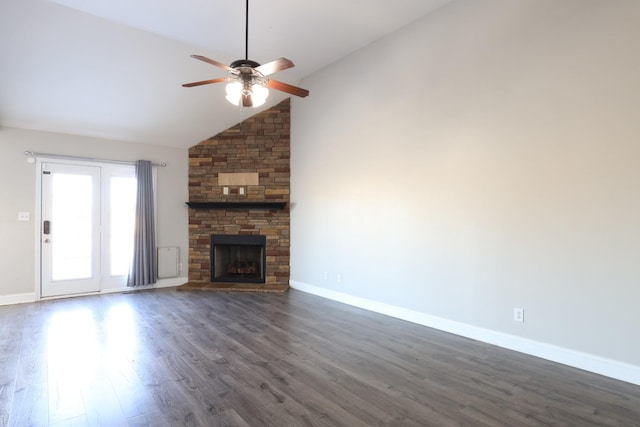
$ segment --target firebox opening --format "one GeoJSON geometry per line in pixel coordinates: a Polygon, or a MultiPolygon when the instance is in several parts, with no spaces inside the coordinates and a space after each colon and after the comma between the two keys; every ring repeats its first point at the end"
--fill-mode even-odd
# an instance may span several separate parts
{"type": "Polygon", "coordinates": [[[256,283],[265,283],[266,271],[266,236],[260,235],[211,235],[211,282],[256,283]]]}

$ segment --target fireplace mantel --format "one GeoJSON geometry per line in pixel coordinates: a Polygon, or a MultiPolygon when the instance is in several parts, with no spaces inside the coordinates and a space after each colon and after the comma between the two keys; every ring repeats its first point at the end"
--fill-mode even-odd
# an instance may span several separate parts
{"type": "Polygon", "coordinates": [[[272,210],[281,210],[285,208],[287,202],[257,201],[245,201],[241,202],[186,202],[189,208],[196,209],[204,209],[227,210],[235,209],[272,210]]]}

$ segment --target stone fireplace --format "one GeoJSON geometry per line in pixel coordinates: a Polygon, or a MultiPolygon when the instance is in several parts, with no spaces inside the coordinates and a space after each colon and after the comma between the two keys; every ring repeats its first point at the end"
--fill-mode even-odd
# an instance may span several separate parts
{"type": "MultiPolygon", "coordinates": [[[[249,118],[235,126],[190,148],[189,155],[189,278],[186,288],[202,289],[225,283],[225,289],[247,290],[245,285],[250,284],[266,289],[288,290],[290,271],[289,263],[290,231],[289,204],[290,180],[290,101],[286,100],[272,108],[249,118]],[[238,259],[236,266],[215,265],[213,237],[247,242],[255,238],[264,239],[263,262],[259,279],[250,276],[253,267],[247,264],[257,260],[238,259]],[[229,270],[222,275],[221,270],[229,270]]],[[[246,258],[240,250],[240,258],[246,258]]]]}

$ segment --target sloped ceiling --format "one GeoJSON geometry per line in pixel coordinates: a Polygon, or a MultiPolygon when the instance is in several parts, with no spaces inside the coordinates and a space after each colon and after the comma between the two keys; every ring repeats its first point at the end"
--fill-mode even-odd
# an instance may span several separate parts
{"type": "MultiPolygon", "coordinates": [[[[225,63],[244,57],[244,0],[0,0],[0,127],[15,127],[177,147],[188,147],[239,122],[257,111],[232,106],[224,99],[224,84],[190,88],[181,87],[182,83],[226,76],[223,71],[188,56],[192,54],[201,54],[225,63]]],[[[361,0],[347,1],[253,0],[250,4],[249,37],[249,58],[262,64],[283,56],[295,61],[296,67],[272,76],[277,80],[298,85],[307,76],[358,49],[439,8],[452,0],[361,0]]],[[[264,110],[285,98],[284,94],[272,90],[264,110]]],[[[393,75],[392,63],[388,74],[393,75]]]]}

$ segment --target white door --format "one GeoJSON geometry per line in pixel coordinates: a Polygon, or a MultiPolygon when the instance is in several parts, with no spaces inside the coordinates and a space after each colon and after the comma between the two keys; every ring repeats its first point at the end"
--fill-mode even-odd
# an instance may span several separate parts
{"type": "Polygon", "coordinates": [[[100,167],[64,164],[47,162],[42,164],[41,187],[42,204],[41,209],[41,296],[46,297],[81,293],[96,292],[100,290],[100,171],[100,167]]]}

